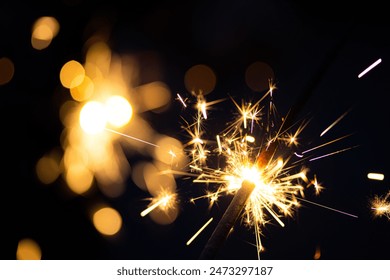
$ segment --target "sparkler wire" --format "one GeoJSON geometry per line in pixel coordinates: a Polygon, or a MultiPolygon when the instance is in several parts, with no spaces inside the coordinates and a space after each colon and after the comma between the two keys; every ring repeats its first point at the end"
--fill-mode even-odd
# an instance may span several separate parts
{"type": "Polygon", "coordinates": [[[201,254],[200,258],[205,260],[210,259],[214,259],[219,249],[226,239],[230,231],[233,227],[244,208],[247,201],[255,187],[255,184],[249,181],[243,181],[240,189],[236,193],[213,233],[209,239],[201,254]]]}

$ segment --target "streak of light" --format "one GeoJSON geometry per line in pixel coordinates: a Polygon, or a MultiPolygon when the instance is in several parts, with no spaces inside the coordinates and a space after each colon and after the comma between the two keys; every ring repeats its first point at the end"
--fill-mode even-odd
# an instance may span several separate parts
{"type": "Polygon", "coordinates": [[[197,236],[212,222],[213,218],[210,218],[195,234],[188,240],[186,244],[187,246],[190,245],[197,236]]]}
{"type": "Polygon", "coordinates": [[[115,133],[122,136],[135,140],[139,142],[141,142],[152,146],[160,148],[159,147],[159,146],[150,142],[134,137],[117,131],[107,128],[103,128],[106,130],[110,132],[115,133]]]}
{"type": "Polygon", "coordinates": [[[368,173],[367,176],[367,178],[373,180],[377,180],[381,181],[384,180],[384,174],[376,173],[368,173]]]}
{"type": "Polygon", "coordinates": [[[177,93],[177,97],[186,109],[187,106],[185,102],[182,97],[181,97],[179,93],[177,93]]]}
{"type": "Polygon", "coordinates": [[[350,136],[352,134],[348,134],[348,135],[343,136],[333,140],[317,146],[309,149],[302,152],[302,154],[304,154],[308,152],[312,151],[325,146],[333,143],[343,139],[350,136]]]}
{"type": "Polygon", "coordinates": [[[350,109],[343,114],[330,125],[320,134],[320,138],[321,137],[333,127],[347,115],[351,109],[350,109]]]}
{"type": "Polygon", "coordinates": [[[356,215],[333,208],[317,203],[304,199],[299,197],[299,198],[296,199],[306,202],[307,203],[308,203],[324,208],[329,210],[343,214],[354,218],[358,218],[358,216],[356,215]]]}
{"type": "Polygon", "coordinates": [[[379,59],[376,61],[368,67],[358,75],[358,78],[360,78],[365,75],[365,74],[371,70],[375,67],[382,62],[382,59],[379,59]]]}
{"type": "Polygon", "coordinates": [[[312,161],[320,159],[326,157],[336,154],[349,150],[350,150],[354,148],[358,147],[358,145],[355,146],[343,149],[330,153],[324,155],[309,159],[309,161],[312,161]]]}
{"type": "Polygon", "coordinates": [[[141,216],[144,217],[161,205],[167,205],[169,202],[173,197],[173,195],[165,195],[160,198],[157,198],[155,203],[152,204],[147,208],[140,213],[141,216]]]}

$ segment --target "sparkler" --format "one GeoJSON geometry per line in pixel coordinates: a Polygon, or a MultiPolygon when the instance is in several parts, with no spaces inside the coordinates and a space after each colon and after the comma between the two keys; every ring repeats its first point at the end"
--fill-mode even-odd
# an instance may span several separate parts
{"type": "MultiPolygon", "coordinates": [[[[235,196],[209,240],[201,255],[202,260],[213,258],[240,216],[247,226],[254,229],[258,256],[263,249],[261,240],[262,230],[265,225],[273,221],[284,227],[283,218],[292,217],[301,202],[308,202],[303,198],[305,189],[313,186],[317,195],[323,187],[318,183],[316,174],[312,180],[307,177],[308,169],[304,165],[304,160],[310,158],[309,152],[343,139],[349,135],[341,137],[305,151],[300,156],[296,151],[299,144],[300,134],[309,122],[293,125],[287,124],[286,118],[279,117],[273,101],[272,92],[275,86],[270,83],[270,90],[258,101],[239,104],[233,100],[234,105],[238,110],[238,116],[218,134],[214,136],[216,140],[210,140],[205,138],[206,133],[203,129],[207,114],[205,112],[213,102],[207,103],[203,96],[197,96],[196,111],[196,116],[193,123],[185,122],[184,130],[188,133],[191,139],[187,144],[188,151],[192,158],[190,165],[195,184],[205,184],[209,186],[205,195],[192,198],[191,203],[201,199],[208,199],[210,208],[216,203],[221,196],[235,196]],[[261,102],[268,96],[270,106],[261,106],[261,102]],[[215,166],[214,157],[218,159],[215,166]],[[269,111],[264,110],[269,107],[269,111]]],[[[328,207],[313,203],[319,206],[354,217],[356,216],[328,207]]],[[[340,153],[348,148],[333,153],[340,153]]]]}
{"type": "Polygon", "coordinates": [[[380,216],[384,216],[388,218],[390,221],[390,190],[387,194],[382,197],[380,196],[376,196],[372,199],[371,204],[373,206],[370,208],[374,211],[374,215],[380,217],[380,216]]]}

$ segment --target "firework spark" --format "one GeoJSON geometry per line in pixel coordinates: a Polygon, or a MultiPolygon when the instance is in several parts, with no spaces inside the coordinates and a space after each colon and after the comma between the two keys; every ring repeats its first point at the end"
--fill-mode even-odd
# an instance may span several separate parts
{"type": "MultiPolygon", "coordinates": [[[[244,205],[241,217],[245,225],[254,229],[257,251],[260,259],[260,252],[264,249],[261,241],[261,237],[264,226],[273,221],[284,227],[284,218],[293,216],[301,202],[308,201],[303,198],[305,190],[310,187],[314,188],[315,194],[319,194],[323,188],[317,180],[316,174],[312,179],[307,178],[309,169],[303,165],[307,158],[314,160],[348,150],[354,147],[344,149],[318,157],[309,156],[309,152],[323,147],[345,138],[349,135],[324,143],[300,153],[297,152],[301,133],[309,122],[302,122],[301,124],[287,125],[286,118],[280,117],[273,102],[273,91],[276,87],[270,83],[270,89],[257,102],[244,102],[240,105],[232,98],[233,103],[238,112],[232,122],[226,124],[226,127],[211,140],[207,139],[203,124],[207,119],[207,109],[221,100],[207,103],[202,95],[197,95],[196,114],[192,123],[185,121],[184,129],[191,138],[187,143],[188,153],[193,157],[189,166],[192,172],[192,176],[196,175],[193,184],[205,184],[208,188],[205,194],[189,200],[194,203],[199,199],[208,199],[210,209],[223,196],[234,196],[240,189],[244,181],[249,181],[255,185],[244,205]],[[268,96],[270,105],[263,107],[261,102],[268,96]],[[295,156],[299,158],[296,162],[292,160],[295,156]]],[[[318,204],[312,203],[353,217],[357,216],[318,204]]],[[[348,113],[344,113],[340,118],[327,128],[325,132],[329,130],[348,113]]],[[[180,96],[179,100],[183,100],[180,96]]]]}
{"type": "Polygon", "coordinates": [[[384,216],[390,219],[390,190],[386,195],[382,196],[376,196],[372,199],[371,204],[371,208],[374,212],[374,215],[380,217],[380,216],[384,216]]]}
{"type": "MultiPolygon", "coordinates": [[[[210,209],[219,198],[226,195],[234,195],[241,187],[244,180],[248,180],[256,185],[244,207],[244,222],[255,229],[258,252],[263,249],[260,238],[262,227],[270,221],[270,216],[283,227],[282,216],[292,216],[294,211],[299,205],[297,196],[302,194],[309,181],[306,176],[307,170],[303,168],[293,172],[294,166],[288,165],[292,154],[286,154],[286,149],[296,145],[299,133],[303,130],[301,125],[293,134],[276,130],[272,131],[269,127],[274,126],[278,120],[268,120],[266,124],[261,116],[265,114],[259,103],[272,92],[272,88],[258,101],[254,103],[244,103],[240,106],[237,102],[232,100],[239,113],[238,117],[219,134],[215,136],[216,141],[210,141],[203,139],[204,133],[202,129],[202,123],[207,117],[204,104],[206,104],[203,95],[197,98],[197,115],[193,124],[186,123],[185,129],[192,139],[187,144],[192,147],[189,152],[192,156],[191,169],[197,176],[192,182],[205,184],[210,187],[205,195],[191,199],[192,203],[198,199],[205,198],[209,199],[210,209]],[[208,165],[208,160],[216,155],[222,161],[221,165],[211,166],[213,162],[208,165]],[[216,142],[215,148],[209,148],[207,144],[216,142]]],[[[276,112],[268,112],[267,116],[272,115],[276,112]]]]}
{"type": "Polygon", "coordinates": [[[163,211],[166,211],[172,208],[176,207],[176,196],[178,196],[174,193],[162,193],[156,197],[152,198],[150,198],[151,201],[148,207],[139,214],[143,217],[144,217],[154,210],[158,208],[163,211]]]}
{"type": "Polygon", "coordinates": [[[358,75],[358,78],[361,78],[363,76],[375,67],[382,62],[382,59],[379,59],[377,60],[364,70],[358,75]]]}

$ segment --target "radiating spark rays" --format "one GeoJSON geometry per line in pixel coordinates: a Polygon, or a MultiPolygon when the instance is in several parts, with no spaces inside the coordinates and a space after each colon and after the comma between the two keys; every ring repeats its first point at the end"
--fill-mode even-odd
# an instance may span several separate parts
{"type": "MultiPolygon", "coordinates": [[[[339,138],[306,150],[300,154],[294,151],[299,144],[299,137],[310,121],[305,121],[300,124],[296,123],[286,122],[288,115],[282,118],[278,115],[271,96],[273,88],[270,83],[270,89],[259,101],[240,104],[231,98],[233,104],[237,110],[237,114],[233,121],[226,124],[225,128],[215,136],[214,141],[207,140],[203,122],[207,119],[203,109],[209,108],[203,104],[215,104],[215,102],[207,103],[203,96],[197,96],[196,116],[191,124],[184,120],[187,124],[183,128],[190,135],[191,139],[185,147],[193,147],[189,152],[192,156],[192,160],[189,165],[192,172],[198,175],[192,182],[196,184],[204,184],[208,186],[206,194],[191,199],[190,202],[194,203],[199,199],[208,199],[209,209],[223,196],[235,195],[247,179],[256,185],[244,206],[243,212],[241,216],[244,222],[254,230],[258,255],[260,260],[260,253],[263,249],[261,239],[263,227],[273,220],[282,227],[286,226],[282,218],[292,217],[302,201],[353,217],[357,216],[303,199],[305,190],[309,187],[313,187],[318,195],[323,188],[318,181],[315,174],[313,180],[307,177],[308,169],[301,165],[306,160],[310,158],[305,154],[345,138],[349,135],[339,138]],[[270,96],[269,106],[264,106],[260,103],[266,96],[270,96]],[[301,158],[296,162],[289,162],[294,154],[301,158]],[[263,112],[264,108],[268,108],[268,112],[263,112]],[[212,160],[218,158],[216,162],[212,160]],[[300,170],[295,170],[300,166],[300,170]]],[[[342,152],[355,147],[351,147],[311,159],[311,161],[342,152]]],[[[322,135],[339,122],[347,113],[343,113],[322,135]]]]}
{"type": "Polygon", "coordinates": [[[334,155],[340,153],[350,150],[354,148],[358,147],[358,145],[355,145],[355,146],[343,149],[330,153],[316,157],[309,159],[309,161],[313,161],[326,157],[334,155]]]}
{"type": "Polygon", "coordinates": [[[160,147],[157,145],[152,143],[135,137],[119,132],[108,128],[103,128],[107,131],[120,135],[133,140],[146,144],[156,147],[160,147]]]}
{"type": "Polygon", "coordinates": [[[210,218],[194,235],[187,241],[186,245],[189,246],[199,235],[213,220],[213,218],[210,218]]]}
{"type": "Polygon", "coordinates": [[[375,67],[382,62],[382,59],[380,58],[377,60],[364,70],[358,75],[358,78],[361,78],[363,76],[375,67]]]}
{"type": "Polygon", "coordinates": [[[374,212],[374,215],[378,217],[384,216],[388,218],[390,221],[390,190],[386,195],[382,196],[375,196],[371,201],[371,208],[374,212]]]}
{"type": "Polygon", "coordinates": [[[320,138],[321,137],[332,128],[346,116],[351,110],[350,108],[349,110],[344,113],[338,118],[330,125],[320,134],[320,138]]]}

